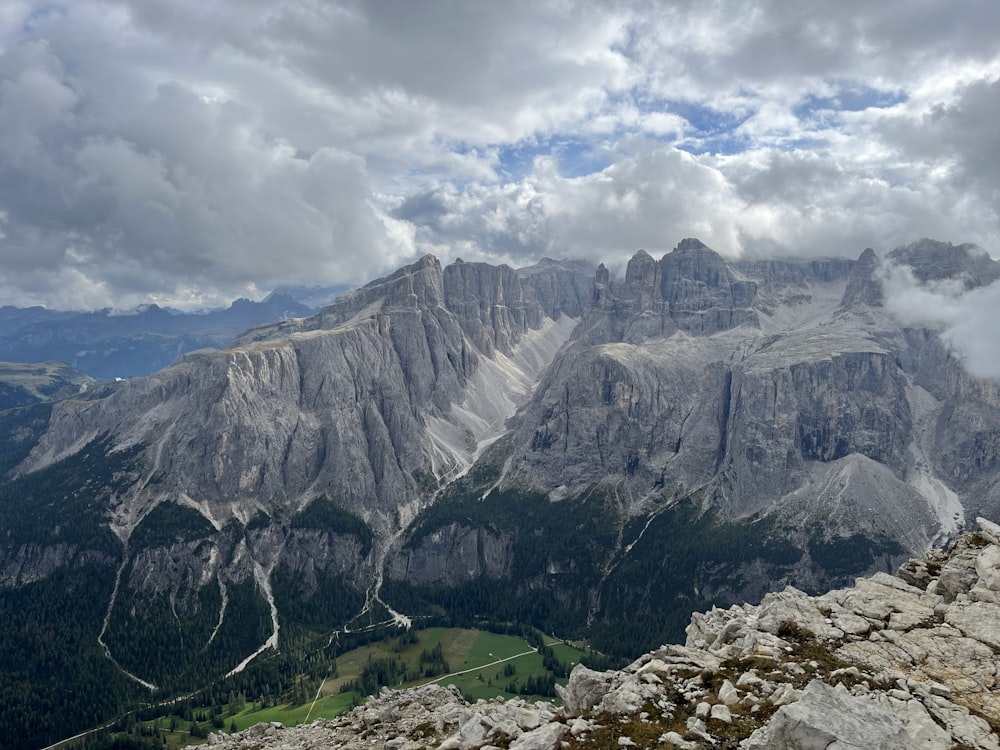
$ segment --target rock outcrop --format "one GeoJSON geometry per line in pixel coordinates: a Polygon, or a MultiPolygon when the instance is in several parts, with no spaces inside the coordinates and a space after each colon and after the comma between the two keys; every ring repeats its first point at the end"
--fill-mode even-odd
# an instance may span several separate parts
{"type": "Polygon", "coordinates": [[[987,285],[1000,278],[1000,263],[991,259],[987,251],[971,242],[958,245],[924,238],[907,245],[896,248],[888,256],[895,263],[909,267],[917,279],[922,282],[948,280],[959,280],[968,289],[987,285]]]}
{"type": "Polygon", "coordinates": [[[757,326],[759,322],[754,307],[758,284],[743,278],[729,267],[724,259],[697,239],[686,239],[658,262],[641,249],[629,261],[623,283],[612,282],[606,269],[598,268],[594,290],[594,312],[577,336],[591,343],[625,342],[634,344],[671,335],[678,331],[698,336],[709,335],[741,325],[757,326]]]}
{"type": "Polygon", "coordinates": [[[979,518],[980,531],[960,537],[948,549],[905,564],[897,576],[881,574],[814,598],[792,589],[767,596],[759,606],[745,605],[693,615],[685,645],[667,645],[644,655],[621,671],[598,672],[578,665],[558,691],[562,705],[499,699],[468,704],[456,691],[436,684],[395,692],[388,689],[346,715],[288,729],[267,723],[232,735],[212,735],[209,743],[220,750],[318,747],[361,748],[484,750],[501,747],[543,750],[596,747],[741,748],[748,750],[809,750],[819,748],[906,750],[912,748],[997,750],[1000,746],[1000,678],[996,653],[1000,650],[1000,526],[979,518]]]}
{"type": "Polygon", "coordinates": [[[870,307],[880,307],[884,301],[881,285],[876,274],[878,267],[878,258],[873,249],[867,248],[860,256],[857,263],[851,271],[845,291],[841,301],[841,306],[845,308],[852,308],[861,305],[866,305],[870,307]]]}

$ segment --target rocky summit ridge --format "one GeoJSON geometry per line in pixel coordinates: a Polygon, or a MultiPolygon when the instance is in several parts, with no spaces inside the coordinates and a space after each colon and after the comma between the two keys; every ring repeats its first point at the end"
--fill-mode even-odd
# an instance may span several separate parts
{"type": "Polygon", "coordinates": [[[575,748],[743,748],[747,750],[867,749],[871,750],[972,748],[990,750],[1000,749],[1000,687],[997,674],[1000,649],[1000,525],[978,517],[979,531],[959,536],[949,547],[903,565],[895,576],[883,573],[857,580],[853,586],[813,597],[791,588],[767,595],[759,606],[744,605],[693,614],[684,645],[664,645],[618,671],[597,672],[579,664],[559,692],[563,705],[498,699],[468,704],[456,690],[435,683],[400,691],[386,689],[346,715],[292,728],[265,723],[231,735],[212,735],[208,742],[219,750],[288,750],[313,747],[467,750],[571,750],[575,748]]]}

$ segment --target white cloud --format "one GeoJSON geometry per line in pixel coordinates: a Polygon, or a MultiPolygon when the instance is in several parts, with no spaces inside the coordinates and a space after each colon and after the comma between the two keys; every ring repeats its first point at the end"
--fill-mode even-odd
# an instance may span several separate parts
{"type": "Polygon", "coordinates": [[[1000,317],[1000,280],[985,286],[967,290],[961,278],[919,283],[908,267],[883,262],[880,272],[885,298],[885,308],[906,325],[933,327],[942,331],[942,338],[962,360],[969,372],[976,377],[1000,379],[1000,342],[996,335],[997,321],[1000,317]]]}
{"type": "Polygon", "coordinates": [[[993,169],[1000,147],[993,123],[1000,112],[1000,6],[975,0],[792,5],[778,0],[732,3],[570,0],[501,3],[269,0],[78,0],[61,7],[34,1],[0,5],[0,211],[4,212],[0,284],[10,299],[64,306],[72,299],[122,306],[123,298],[218,302],[287,280],[362,281],[423,252],[528,263],[547,253],[617,262],[641,246],[656,253],[693,234],[726,254],[857,254],[864,246],[893,247],[923,235],[976,243],[1000,253],[1000,180],[993,169]],[[75,268],[85,293],[75,294],[54,269],[75,268]]]}

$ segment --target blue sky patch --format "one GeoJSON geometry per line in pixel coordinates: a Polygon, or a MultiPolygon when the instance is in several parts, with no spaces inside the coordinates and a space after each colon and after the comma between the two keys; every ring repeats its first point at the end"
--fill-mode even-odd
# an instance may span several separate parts
{"type": "Polygon", "coordinates": [[[753,113],[741,111],[725,111],[712,108],[697,102],[682,100],[667,100],[643,108],[648,112],[666,112],[680,116],[688,123],[688,129],[683,140],[676,142],[678,148],[693,154],[715,153],[722,154],[740,153],[750,146],[750,139],[735,132],[753,113]]]}
{"type": "Polygon", "coordinates": [[[498,172],[503,180],[518,181],[532,174],[534,159],[539,156],[551,156],[556,159],[560,175],[567,178],[580,177],[600,171],[610,165],[612,161],[599,147],[603,141],[590,141],[569,136],[552,135],[548,137],[524,141],[500,147],[498,172]]]}
{"type": "Polygon", "coordinates": [[[696,102],[680,100],[670,100],[662,103],[661,107],[648,111],[660,111],[672,113],[684,118],[698,135],[706,136],[715,135],[734,130],[749,118],[749,114],[717,110],[696,102]]]}
{"type": "Polygon", "coordinates": [[[906,94],[901,91],[884,91],[867,87],[842,88],[834,97],[820,97],[809,95],[793,108],[793,112],[797,118],[801,120],[814,118],[819,113],[832,111],[837,112],[853,112],[862,111],[869,108],[887,108],[906,101],[906,94]]]}

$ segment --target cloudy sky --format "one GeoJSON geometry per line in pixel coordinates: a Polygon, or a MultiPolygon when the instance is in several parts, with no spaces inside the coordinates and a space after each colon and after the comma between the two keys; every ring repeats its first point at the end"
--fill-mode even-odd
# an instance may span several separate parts
{"type": "Polygon", "coordinates": [[[55,308],[127,307],[147,301],[195,308],[264,293],[278,284],[362,282],[425,253],[526,265],[544,256],[585,258],[618,264],[640,247],[658,256],[693,235],[726,255],[857,255],[868,245],[881,252],[921,237],[975,243],[1000,256],[1000,4],[989,0],[912,0],[619,2],[427,0],[72,0],[49,2],[0,0],[0,304],[42,304],[55,308]]]}

